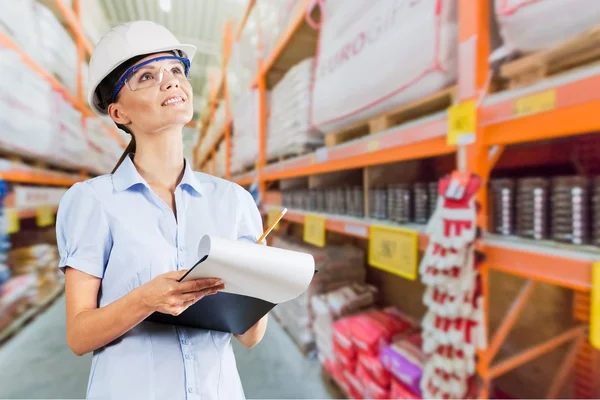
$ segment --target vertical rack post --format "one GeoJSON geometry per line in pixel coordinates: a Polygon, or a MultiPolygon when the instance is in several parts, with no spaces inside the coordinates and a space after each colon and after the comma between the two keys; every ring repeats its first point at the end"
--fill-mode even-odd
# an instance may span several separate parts
{"type": "Polygon", "coordinates": [[[224,154],[225,160],[225,179],[231,179],[231,175],[230,171],[231,165],[231,131],[232,123],[230,123],[231,119],[230,106],[228,92],[228,81],[227,76],[228,64],[230,56],[232,43],[231,42],[232,35],[231,34],[231,22],[226,22],[224,30],[224,42],[223,46],[224,50],[223,71],[223,98],[225,110],[224,142],[225,150],[224,154]]]}
{"type": "MultiPolygon", "coordinates": [[[[490,32],[490,24],[489,17],[491,0],[473,2],[469,0],[459,0],[459,48],[458,55],[459,59],[458,102],[475,101],[476,106],[475,111],[476,130],[470,140],[468,145],[459,145],[457,153],[457,165],[464,171],[476,174],[482,178],[482,185],[476,198],[481,207],[477,225],[487,231],[487,187],[490,169],[488,161],[486,148],[483,144],[482,130],[478,123],[479,101],[485,94],[489,74],[490,32]]],[[[483,382],[478,398],[489,398],[491,389],[491,380],[489,376],[489,363],[487,349],[478,352],[478,360],[477,371],[483,382]]],[[[487,267],[484,261],[480,267],[486,336],[489,328],[489,279],[487,267]]]]}
{"type": "MultiPolygon", "coordinates": [[[[77,97],[80,102],[85,103],[84,87],[83,82],[83,77],[82,64],[84,60],[85,55],[85,51],[83,42],[83,38],[79,35],[75,35],[75,39],[77,51],[77,97]]],[[[73,0],[73,8],[74,14],[78,24],[81,26],[81,4],[80,0],[73,0]]]]}
{"type": "Polygon", "coordinates": [[[259,191],[262,197],[264,196],[265,184],[266,183],[262,177],[262,171],[266,163],[266,153],[267,131],[267,113],[266,90],[266,72],[262,73],[262,63],[259,63],[259,70],[257,86],[259,93],[259,156],[258,160],[257,171],[259,182],[259,191]]]}

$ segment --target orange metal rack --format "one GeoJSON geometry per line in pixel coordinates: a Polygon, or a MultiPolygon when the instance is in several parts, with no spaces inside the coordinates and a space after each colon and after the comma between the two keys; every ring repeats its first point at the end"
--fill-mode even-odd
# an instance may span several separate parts
{"type": "MultiPolygon", "coordinates": [[[[476,101],[476,128],[470,144],[457,147],[446,145],[448,118],[446,113],[434,115],[336,146],[318,149],[314,153],[266,165],[266,86],[267,76],[304,22],[311,0],[304,0],[280,37],[272,53],[264,60],[259,60],[259,71],[254,82],[260,93],[260,124],[259,157],[255,170],[230,178],[241,185],[247,185],[257,180],[265,203],[264,210],[280,206],[280,200],[265,196],[265,189],[270,182],[285,179],[447,154],[456,154],[458,168],[482,176],[483,184],[477,199],[482,206],[480,225],[487,230],[488,201],[487,184],[491,173],[505,146],[583,134],[600,130],[600,67],[594,66],[546,79],[524,89],[514,89],[488,95],[488,84],[490,76],[489,55],[491,1],[459,0],[459,62],[458,102],[476,101]],[[548,91],[555,100],[551,109],[528,112],[519,108],[519,102],[548,91]]],[[[486,398],[490,395],[494,379],[567,343],[571,343],[571,349],[561,364],[547,396],[556,397],[564,384],[569,371],[575,370],[575,395],[582,397],[597,397],[597,389],[587,381],[596,374],[598,355],[587,339],[593,264],[600,261],[600,253],[574,247],[505,238],[486,234],[483,243],[486,260],[481,270],[484,291],[486,322],[489,328],[489,269],[526,278],[525,283],[496,332],[490,335],[489,347],[478,354],[478,371],[482,384],[479,397],[486,398]],[[582,324],[508,358],[494,363],[494,359],[530,297],[536,282],[544,282],[574,290],[576,294],[574,317],[582,324]]],[[[360,238],[367,239],[372,221],[324,214],[326,230],[360,238]]],[[[284,218],[295,223],[304,224],[306,213],[290,209],[284,218]]],[[[418,227],[407,226],[419,232],[419,249],[425,249],[427,237],[418,227]]],[[[244,22],[255,3],[250,0],[244,22]]],[[[205,166],[205,158],[198,165],[205,166]]]]}

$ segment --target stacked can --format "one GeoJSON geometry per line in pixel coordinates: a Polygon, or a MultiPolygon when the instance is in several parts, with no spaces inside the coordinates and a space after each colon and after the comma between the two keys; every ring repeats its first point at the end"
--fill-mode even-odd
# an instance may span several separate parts
{"type": "Polygon", "coordinates": [[[429,218],[431,217],[435,210],[437,206],[438,194],[438,183],[439,182],[435,181],[434,182],[430,182],[428,185],[429,199],[429,218]]]}
{"type": "Polygon", "coordinates": [[[345,198],[345,192],[344,188],[339,188],[334,190],[334,209],[333,213],[341,214],[343,215],[347,213],[346,203],[345,198]]]}
{"type": "Polygon", "coordinates": [[[346,187],[346,214],[355,217],[359,217],[359,218],[364,216],[364,209],[363,190],[361,186],[355,186],[351,187],[346,187]]]}
{"type": "Polygon", "coordinates": [[[519,181],[518,185],[517,200],[517,235],[540,240],[547,238],[548,234],[548,180],[544,178],[527,178],[519,181]]]}
{"type": "Polygon", "coordinates": [[[405,224],[411,221],[411,202],[412,192],[411,185],[406,183],[401,183],[399,184],[392,184],[388,186],[388,198],[391,197],[391,201],[388,201],[388,219],[396,223],[405,224]]]}
{"type": "Polygon", "coordinates": [[[592,200],[593,217],[592,224],[593,228],[592,229],[593,244],[600,247],[600,177],[596,177],[594,181],[592,200]]]}
{"type": "Polygon", "coordinates": [[[388,194],[385,188],[374,188],[369,190],[369,208],[370,218],[381,220],[386,220],[388,217],[387,206],[387,202],[388,194]]]}
{"type": "Polygon", "coordinates": [[[552,195],[551,199],[552,207],[552,239],[557,241],[580,245],[588,242],[589,220],[589,179],[581,176],[573,176],[571,177],[557,177],[552,180],[552,195]]]}
{"type": "Polygon", "coordinates": [[[515,181],[511,179],[498,179],[491,181],[493,214],[493,227],[495,233],[502,235],[512,235],[514,232],[514,208],[515,186],[515,181]]]}
{"type": "Polygon", "coordinates": [[[427,183],[415,183],[413,187],[413,201],[414,209],[413,213],[414,217],[414,222],[422,224],[426,224],[428,221],[430,215],[429,210],[429,198],[428,187],[427,183]]]}

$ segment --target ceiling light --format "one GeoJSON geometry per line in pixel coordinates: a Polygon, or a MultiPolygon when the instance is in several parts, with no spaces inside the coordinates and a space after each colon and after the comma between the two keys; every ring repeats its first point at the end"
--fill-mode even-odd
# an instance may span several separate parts
{"type": "Polygon", "coordinates": [[[171,0],[159,0],[159,6],[163,12],[170,12],[172,4],[171,5],[171,0]]]}

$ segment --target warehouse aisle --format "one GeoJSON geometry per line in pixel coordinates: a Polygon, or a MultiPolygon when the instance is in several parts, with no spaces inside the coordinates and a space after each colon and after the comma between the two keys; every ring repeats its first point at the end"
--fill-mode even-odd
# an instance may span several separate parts
{"type": "MultiPolygon", "coordinates": [[[[71,399],[84,397],[86,389],[91,356],[77,357],[72,354],[65,343],[64,297],[61,297],[57,302],[14,337],[0,349],[0,398],[58,398],[71,399]]],[[[262,343],[250,350],[235,346],[238,366],[246,393],[247,398],[330,398],[320,378],[320,368],[318,361],[305,359],[287,335],[272,319],[267,334],[262,343]]]]}

